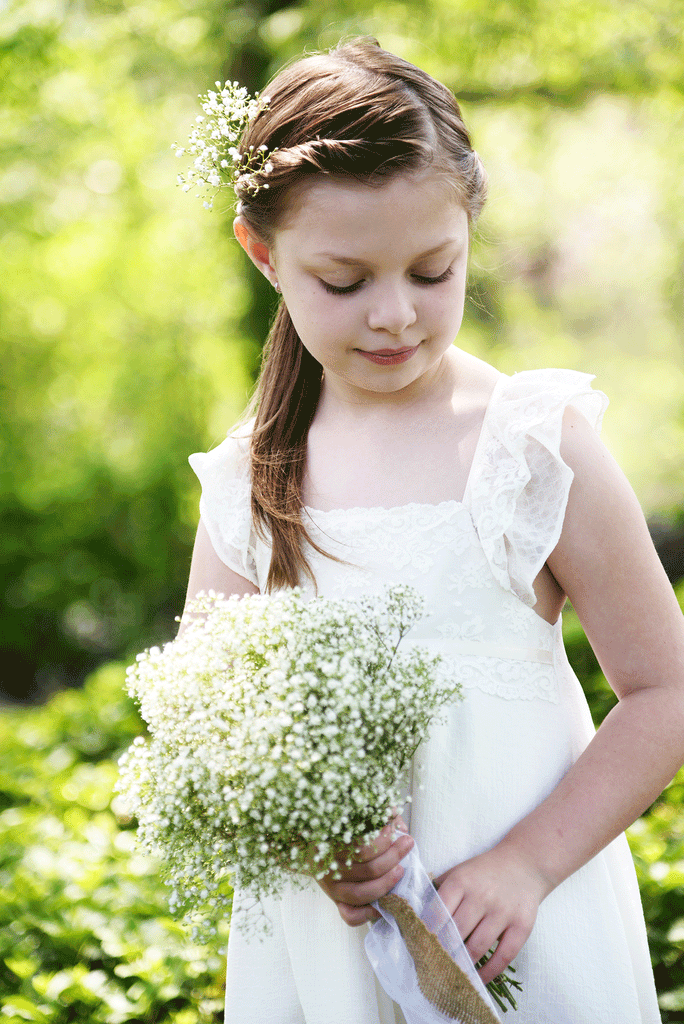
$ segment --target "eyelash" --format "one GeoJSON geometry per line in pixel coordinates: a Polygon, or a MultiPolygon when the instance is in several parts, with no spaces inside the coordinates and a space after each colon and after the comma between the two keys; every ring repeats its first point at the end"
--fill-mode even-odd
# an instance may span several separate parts
{"type": "MultiPolygon", "coordinates": [[[[448,280],[453,275],[453,270],[450,265],[445,272],[437,277],[429,277],[421,275],[413,275],[414,279],[421,284],[429,286],[439,284],[448,280]]],[[[363,279],[347,287],[338,287],[321,280],[321,283],[325,290],[332,294],[339,295],[348,295],[354,293],[363,283],[363,279]]]]}

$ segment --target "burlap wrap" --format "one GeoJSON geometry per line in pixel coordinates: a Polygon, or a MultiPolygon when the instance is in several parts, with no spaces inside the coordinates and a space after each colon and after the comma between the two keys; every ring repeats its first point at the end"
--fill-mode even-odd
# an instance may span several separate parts
{"type": "Polygon", "coordinates": [[[407,1024],[495,1024],[500,1021],[490,996],[480,980],[453,921],[421,863],[415,846],[402,861],[404,875],[392,892],[375,904],[383,918],[370,928],[365,940],[366,951],[378,979],[389,996],[400,1005],[407,1024]]]}

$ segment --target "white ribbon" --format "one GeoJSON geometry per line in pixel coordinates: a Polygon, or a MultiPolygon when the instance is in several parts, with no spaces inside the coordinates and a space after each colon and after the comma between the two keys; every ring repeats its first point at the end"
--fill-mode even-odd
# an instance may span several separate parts
{"type": "MultiPolygon", "coordinates": [[[[365,950],[377,977],[388,996],[400,1005],[407,1024],[454,1024],[454,1018],[447,1016],[432,1005],[421,992],[413,960],[407,949],[396,921],[375,904],[383,919],[374,923],[365,938],[365,950]]],[[[489,994],[481,981],[452,918],[424,868],[415,845],[401,862],[405,873],[392,891],[408,901],[429,930],[464,973],[497,1020],[501,1019],[489,994]]]]}

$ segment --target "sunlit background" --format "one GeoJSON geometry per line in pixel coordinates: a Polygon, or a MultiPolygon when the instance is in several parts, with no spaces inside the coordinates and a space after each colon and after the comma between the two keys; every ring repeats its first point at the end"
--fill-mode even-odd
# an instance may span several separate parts
{"type": "MultiPolygon", "coordinates": [[[[111,803],[115,758],[141,726],[122,692],[123,667],[140,648],[172,637],[183,597],[200,496],[186,456],[218,443],[244,408],[275,302],[232,240],[230,204],[217,201],[212,213],[174,184],[183,167],[171,145],[185,140],[199,108],[197,94],[227,79],[259,90],[281,65],[304,51],[333,46],[342,36],[366,34],[442,79],[457,95],[490,177],[490,197],[472,253],[469,305],[458,343],[508,373],[548,365],[586,370],[611,399],[603,434],[636,489],[675,583],[684,572],[684,59],[681,0],[439,0],[383,3],[198,0],[6,0],[0,3],[0,343],[3,349],[0,435],[2,588],[0,818],[0,1021],[221,1021],[221,956],[191,945],[165,916],[164,895],[153,869],[134,852],[131,827],[111,803]]],[[[678,784],[632,830],[665,1021],[684,1021],[684,783],[678,784]]],[[[611,698],[572,613],[566,627],[569,648],[599,722],[611,698]]]]}

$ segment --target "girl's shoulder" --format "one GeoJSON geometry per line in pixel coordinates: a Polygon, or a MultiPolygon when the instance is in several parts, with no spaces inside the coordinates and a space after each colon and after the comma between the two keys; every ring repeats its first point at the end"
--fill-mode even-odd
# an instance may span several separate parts
{"type": "Polygon", "coordinates": [[[600,427],[601,418],[608,401],[606,396],[591,385],[596,375],[576,370],[557,368],[542,368],[516,372],[511,375],[500,373],[492,393],[492,405],[511,413],[515,411],[525,414],[525,418],[539,418],[546,412],[552,414],[560,406],[575,405],[586,411],[587,417],[600,427]]]}
{"type": "Polygon", "coordinates": [[[593,374],[570,369],[556,368],[540,368],[507,374],[478,358],[461,351],[457,355],[455,401],[472,414],[476,422],[480,421],[478,455],[487,440],[508,438],[507,445],[517,449],[529,442],[531,433],[541,437],[548,430],[553,449],[557,449],[564,420],[573,409],[582,414],[596,432],[600,432],[603,415],[608,404],[606,395],[592,386],[593,374]]]}
{"type": "Polygon", "coordinates": [[[215,447],[206,452],[195,453],[189,456],[189,463],[203,484],[209,476],[218,477],[224,480],[240,480],[249,475],[250,439],[254,424],[254,418],[241,422],[229,432],[225,439],[215,447]]]}
{"type": "Polygon", "coordinates": [[[250,436],[254,421],[244,421],[234,428],[220,444],[206,452],[200,452],[190,455],[188,460],[201,485],[202,492],[200,507],[205,524],[217,523],[217,528],[224,522],[238,523],[242,532],[248,531],[250,507],[251,476],[250,467],[250,436]]]}

